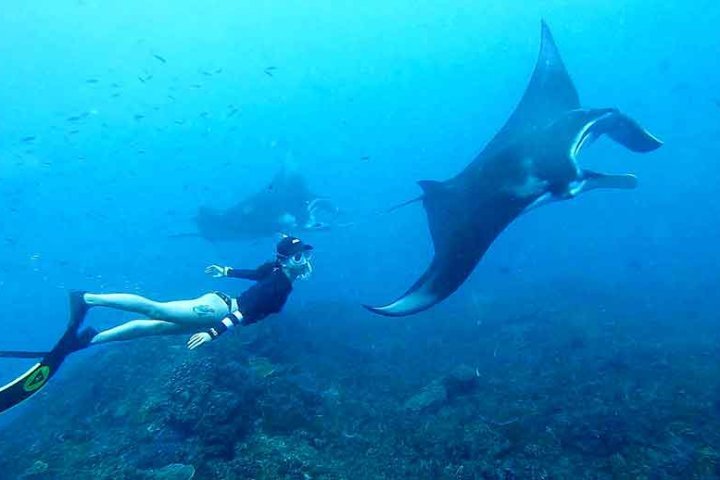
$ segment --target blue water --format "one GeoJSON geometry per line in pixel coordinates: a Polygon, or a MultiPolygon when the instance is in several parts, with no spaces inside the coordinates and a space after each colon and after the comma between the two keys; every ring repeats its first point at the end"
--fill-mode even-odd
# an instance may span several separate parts
{"type": "MultiPolygon", "coordinates": [[[[239,2],[45,0],[4,4],[0,20],[0,194],[4,206],[0,221],[0,294],[3,348],[41,349],[49,347],[64,328],[67,290],[128,291],[161,299],[192,298],[208,290],[240,288],[205,276],[202,269],[209,263],[251,267],[270,258],[275,239],[220,243],[171,236],[193,230],[192,218],[199,204],[225,208],[264,185],[289,157],[300,167],[313,189],[333,198],[355,225],[306,236],[317,248],[314,279],[299,285],[286,309],[301,315],[304,307],[318,301],[379,304],[397,297],[423,271],[433,251],[423,211],[417,204],[385,217],[373,213],[419,195],[415,180],[449,178],[466,165],[505,121],[523,91],[537,55],[541,17],[548,21],[584,106],[621,108],[666,142],[662,150],[637,156],[603,139],[581,154],[580,164],[603,171],[637,173],[641,187],[631,192],[594,192],[573,201],[546,207],[520,219],[501,235],[473,275],[453,297],[432,311],[443,329],[443,313],[504,292],[570,282],[582,293],[584,282],[633,293],[638,303],[661,312],[678,311],[677,322],[693,323],[682,312],[693,311],[713,316],[717,308],[720,226],[717,196],[719,126],[720,4],[710,1],[489,1],[239,2]]],[[[12,378],[27,362],[2,361],[0,381],[12,378]]],[[[115,324],[126,316],[104,311],[93,320],[100,326],[115,324]]],[[[602,308],[586,298],[587,309],[602,308]]]]}

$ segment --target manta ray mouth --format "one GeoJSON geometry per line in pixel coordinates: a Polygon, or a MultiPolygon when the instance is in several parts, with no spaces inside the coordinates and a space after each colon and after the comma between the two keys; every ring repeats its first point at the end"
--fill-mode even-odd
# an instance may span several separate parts
{"type": "Polygon", "coordinates": [[[575,137],[571,145],[570,157],[577,165],[577,157],[583,148],[596,140],[599,136],[599,134],[593,131],[593,127],[597,126],[602,120],[610,118],[613,113],[605,113],[599,117],[585,124],[575,137]]]}
{"type": "Polygon", "coordinates": [[[571,153],[571,157],[573,161],[577,162],[577,157],[582,149],[588,142],[592,143],[595,138],[590,131],[591,125],[589,125],[580,132],[574,143],[571,153]]]}

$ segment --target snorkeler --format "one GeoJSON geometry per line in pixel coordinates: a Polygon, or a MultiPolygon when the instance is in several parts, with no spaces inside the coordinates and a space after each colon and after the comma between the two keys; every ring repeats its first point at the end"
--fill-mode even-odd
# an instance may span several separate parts
{"type": "Polygon", "coordinates": [[[42,358],[34,366],[11,382],[0,388],[0,412],[7,410],[33,395],[43,387],[71,353],[94,345],[151,336],[194,333],[187,342],[188,349],[194,349],[215,339],[228,330],[239,325],[246,326],[257,322],[271,314],[279,313],[285,304],[295,280],[308,278],[312,272],[311,253],[313,247],[294,237],[285,237],[276,245],[276,259],[252,270],[244,270],[211,264],[205,272],[214,277],[228,277],[252,280],[257,282],[235,299],[221,292],[208,293],[194,300],[157,302],[135,294],[95,294],[75,291],[70,294],[70,320],[64,334],[51,350],[46,352],[24,351],[0,351],[0,358],[42,358]],[[90,326],[78,332],[88,310],[98,306],[108,307],[140,314],[147,318],[131,321],[104,331],[98,331],[90,326]]]}
{"type": "Polygon", "coordinates": [[[80,306],[71,310],[83,315],[92,307],[107,307],[142,314],[146,319],[133,320],[118,326],[99,332],[91,327],[79,332],[77,349],[104,343],[129,340],[150,336],[183,334],[195,332],[186,344],[189,349],[194,349],[215,339],[228,330],[239,325],[245,326],[255,323],[269,315],[280,312],[292,290],[293,283],[297,278],[306,279],[312,273],[311,254],[313,247],[294,237],[285,237],[276,245],[276,259],[252,270],[245,270],[217,265],[208,266],[205,272],[216,278],[228,277],[252,280],[257,282],[235,299],[221,292],[208,293],[196,299],[166,302],[157,302],[135,294],[101,294],[85,293],[77,297],[80,306]]]}

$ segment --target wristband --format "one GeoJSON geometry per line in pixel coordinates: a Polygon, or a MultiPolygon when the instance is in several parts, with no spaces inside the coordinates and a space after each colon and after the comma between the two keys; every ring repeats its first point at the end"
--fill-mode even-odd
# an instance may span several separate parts
{"type": "Polygon", "coordinates": [[[229,329],[241,323],[243,316],[238,310],[226,316],[217,324],[209,329],[207,332],[213,340],[225,332],[229,329]]]}

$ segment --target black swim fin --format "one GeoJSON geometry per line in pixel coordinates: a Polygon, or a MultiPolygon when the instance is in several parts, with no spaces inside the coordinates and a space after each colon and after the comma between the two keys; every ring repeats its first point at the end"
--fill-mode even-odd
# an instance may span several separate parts
{"type": "Polygon", "coordinates": [[[73,352],[84,349],[90,346],[93,338],[99,333],[98,330],[92,327],[86,327],[81,330],[72,337],[65,346],[68,352],[73,352]]]}
{"type": "Polygon", "coordinates": [[[44,357],[51,352],[26,351],[0,351],[0,358],[40,358],[44,357]]]}
{"type": "Polygon", "coordinates": [[[6,385],[0,388],[0,413],[14,407],[40,390],[57,371],[67,356],[73,352],[85,347],[89,344],[91,329],[86,329],[78,335],[78,331],[84,320],[88,307],[83,298],[83,292],[72,291],[70,295],[69,321],[66,331],[53,348],[48,352],[10,351],[1,352],[0,356],[7,358],[35,358],[42,356],[41,360],[24,373],[6,385]]]}
{"type": "Polygon", "coordinates": [[[89,309],[89,305],[85,302],[84,297],[85,292],[81,291],[71,291],[69,295],[69,316],[68,329],[74,328],[76,332],[77,330],[84,320],[86,314],[89,309]]]}

